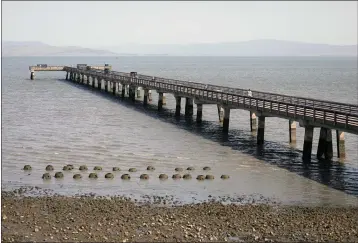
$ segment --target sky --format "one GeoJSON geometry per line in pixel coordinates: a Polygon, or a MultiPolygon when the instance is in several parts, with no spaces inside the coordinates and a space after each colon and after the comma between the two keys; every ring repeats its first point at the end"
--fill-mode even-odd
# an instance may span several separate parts
{"type": "Polygon", "coordinates": [[[232,42],[245,41],[259,39],[270,39],[344,45],[357,45],[357,14],[358,8],[357,1],[301,1],[286,2],[282,1],[275,2],[243,1],[165,1],[152,2],[130,1],[61,1],[17,2],[2,1],[2,39],[8,41],[40,41],[50,45],[65,46],[71,45],[87,47],[110,46],[133,43],[140,44],[178,44],[201,43],[232,42]]]}

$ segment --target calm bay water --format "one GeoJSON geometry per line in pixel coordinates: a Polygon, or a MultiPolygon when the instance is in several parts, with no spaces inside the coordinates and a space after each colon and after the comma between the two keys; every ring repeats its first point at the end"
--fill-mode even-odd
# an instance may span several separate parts
{"type": "MultiPolygon", "coordinates": [[[[175,101],[171,94],[167,94],[167,103],[165,112],[157,113],[155,106],[145,109],[139,104],[134,105],[63,80],[65,72],[38,72],[34,81],[30,80],[28,66],[43,62],[52,65],[68,65],[82,63],[102,65],[109,62],[114,70],[127,72],[134,71],[145,74],[264,91],[357,104],[357,60],[346,58],[255,58],[209,57],[41,57],[19,58],[3,58],[2,71],[2,180],[3,190],[28,185],[49,188],[63,194],[94,192],[99,194],[172,195],[183,201],[191,201],[194,197],[199,200],[206,199],[210,195],[261,195],[275,198],[284,203],[317,204],[349,204],[358,205],[358,136],[346,134],[346,149],[347,159],[338,162],[334,143],[335,158],[332,163],[319,163],[314,158],[311,164],[303,164],[301,158],[304,130],[298,126],[297,133],[297,147],[288,146],[288,121],[277,118],[266,118],[265,145],[263,150],[257,150],[255,138],[250,132],[248,111],[235,110],[231,112],[230,129],[228,137],[223,135],[218,121],[216,105],[204,105],[202,126],[183,119],[178,120],[174,118],[175,101]],[[104,170],[97,181],[91,181],[85,176],[79,181],[74,181],[71,175],[75,172],[66,172],[65,179],[44,182],[41,177],[47,164],[53,164],[58,172],[65,164],[86,165],[91,169],[96,165],[102,165],[104,170]],[[174,174],[174,167],[197,167],[193,175],[202,174],[202,166],[211,166],[215,181],[198,182],[194,179],[187,181],[159,181],[157,177],[160,173],[174,174]],[[149,164],[157,167],[148,181],[140,181],[139,176],[149,164]],[[105,180],[103,175],[114,166],[120,166],[123,171],[116,174],[115,180],[105,180]],[[132,181],[123,182],[119,176],[131,167],[136,167],[139,172],[133,173],[132,181]],[[29,174],[21,170],[26,163],[32,165],[33,171],[29,174]],[[229,174],[232,178],[224,181],[219,178],[221,174],[229,174]]],[[[314,154],[317,148],[319,129],[315,129],[313,150],[314,154]]],[[[158,100],[153,92],[153,105],[158,100]]]]}

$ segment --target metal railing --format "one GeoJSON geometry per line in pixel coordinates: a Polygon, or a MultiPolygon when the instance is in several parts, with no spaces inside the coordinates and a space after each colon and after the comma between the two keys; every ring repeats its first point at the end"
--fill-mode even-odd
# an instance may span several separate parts
{"type": "Polygon", "coordinates": [[[64,70],[70,72],[78,72],[85,75],[88,75],[107,80],[140,86],[168,93],[174,93],[180,96],[190,97],[213,103],[228,105],[233,108],[240,108],[254,110],[268,113],[275,116],[291,119],[300,119],[313,122],[325,126],[331,126],[338,129],[343,129],[350,132],[358,134],[358,105],[347,104],[299,97],[276,94],[256,91],[252,91],[252,97],[247,96],[247,90],[214,85],[169,79],[138,74],[134,77],[129,73],[110,71],[107,75],[104,71],[98,70],[78,70],[77,68],[65,67],[64,70]]]}

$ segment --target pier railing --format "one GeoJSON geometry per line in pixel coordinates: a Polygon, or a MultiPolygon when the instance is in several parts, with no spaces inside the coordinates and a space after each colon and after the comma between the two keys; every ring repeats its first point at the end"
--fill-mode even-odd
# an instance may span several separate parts
{"type": "Polygon", "coordinates": [[[102,79],[117,82],[121,82],[158,90],[167,93],[173,93],[180,96],[187,97],[194,97],[203,101],[208,101],[208,102],[228,105],[232,108],[240,108],[260,111],[273,116],[311,121],[316,124],[326,125],[338,129],[342,129],[353,133],[358,134],[358,105],[349,104],[298,97],[256,91],[252,91],[252,97],[247,96],[247,90],[206,84],[162,78],[138,74],[132,78],[130,73],[117,72],[113,71],[107,72],[100,70],[78,70],[77,68],[65,67],[65,71],[72,72],[78,72],[82,74],[98,77],[102,79]]]}

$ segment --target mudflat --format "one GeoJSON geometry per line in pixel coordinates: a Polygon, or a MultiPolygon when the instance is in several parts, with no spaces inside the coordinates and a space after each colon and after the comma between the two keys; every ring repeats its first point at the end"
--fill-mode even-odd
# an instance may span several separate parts
{"type": "Polygon", "coordinates": [[[324,241],[343,242],[358,242],[358,207],[310,207],[257,204],[242,205],[232,204],[225,205],[220,202],[208,202],[197,204],[174,206],[160,206],[149,203],[139,204],[127,198],[119,197],[112,197],[108,198],[88,196],[75,197],[57,196],[19,196],[14,193],[2,192],[2,242],[27,242],[31,241],[64,242],[173,242],[241,241],[276,242],[320,242],[324,241]]]}

